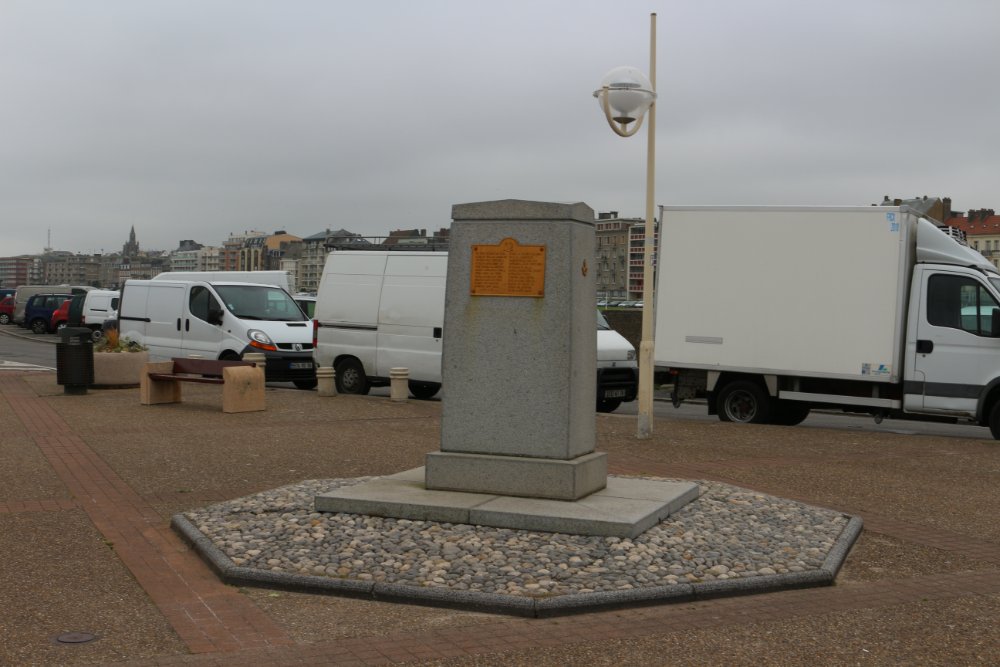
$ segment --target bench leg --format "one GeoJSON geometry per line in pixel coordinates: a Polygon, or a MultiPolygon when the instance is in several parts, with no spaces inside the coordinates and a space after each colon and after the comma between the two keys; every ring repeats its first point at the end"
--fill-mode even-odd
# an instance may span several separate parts
{"type": "Polygon", "coordinates": [[[173,361],[165,362],[147,362],[140,376],[140,404],[149,405],[181,402],[181,389],[180,382],[156,380],[149,378],[149,373],[171,373],[173,369],[173,361]]]}
{"type": "Polygon", "coordinates": [[[223,413],[233,413],[253,411],[261,411],[265,409],[264,381],[265,377],[263,367],[236,366],[223,368],[223,413]]]}

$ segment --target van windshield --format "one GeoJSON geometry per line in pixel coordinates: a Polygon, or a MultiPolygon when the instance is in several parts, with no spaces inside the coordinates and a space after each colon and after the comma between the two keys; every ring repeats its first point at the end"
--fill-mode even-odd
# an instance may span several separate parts
{"type": "Polygon", "coordinates": [[[286,292],[278,287],[257,285],[216,285],[215,290],[223,300],[226,308],[235,316],[241,319],[279,321],[304,321],[303,315],[298,306],[286,292]]]}
{"type": "Polygon", "coordinates": [[[598,308],[597,313],[597,330],[611,330],[612,328],[604,316],[598,308]]]}

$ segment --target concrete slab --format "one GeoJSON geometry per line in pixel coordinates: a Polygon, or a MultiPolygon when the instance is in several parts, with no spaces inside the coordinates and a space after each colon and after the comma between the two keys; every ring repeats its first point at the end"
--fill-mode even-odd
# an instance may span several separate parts
{"type": "Polygon", "coordinates": [[[474,493],[429,490],[424,487],[424,468],[417,469],[316,495],[313,502],[317,511],[353,513],[412,520],[426,520],[526,530],[600,536],[635,537],[699,496],[699,485],[689,482],[669,482],[608,476],[608,487],[577,501],[549,500],[474,493]]]}

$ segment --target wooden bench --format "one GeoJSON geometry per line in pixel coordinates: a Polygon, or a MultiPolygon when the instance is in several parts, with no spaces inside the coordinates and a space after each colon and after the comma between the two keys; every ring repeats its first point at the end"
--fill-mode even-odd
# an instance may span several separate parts
{"type": "Polygon", "coordinates": [[[183,358],[173,358],[170,362],[147,362],[140,378],[140,404],[147,405],[181,402],[181,382],[190,382],[212,384],[221,384],[223,388],[223,413],[233,413],[265,410],[264,387],[264,368],[248,361],[224,361],[183,358]]]}

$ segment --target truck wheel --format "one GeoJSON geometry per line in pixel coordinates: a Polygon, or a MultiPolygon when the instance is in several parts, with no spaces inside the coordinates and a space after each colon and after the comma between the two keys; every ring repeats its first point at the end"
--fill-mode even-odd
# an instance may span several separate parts
{"type": "Polygon", "coordinates": [[[724,386],[718,395],[717,410],[720,420],[724,421],[742,423],[769,423],[771,416],[771,403],[770,398],[759,384],[747,381],[735,381],[724,386]]]}
{"type": "Polygon", "coordinates": [[[798,425],[807,418],[810,412],[810,405],[800,402],[783,400],[779,400],[776,405],[772,419],[773,424],[789,426],[798,425]]]}
{"type": "Polygon", "coordinates": [[[439,383],[415,381],[408,381],[408,388],[411,394],[418,400],[427,400],[433,398],[438,392],[441,386],[439,383]]]}
{"type": "Polygon", "coordinates": [[[33,332],[37,334],[42,334],[48,332],[48,327],[46,323],[43,319],[37,318],[32,321],[30,327],[33,332]]]}
{"type": "Polygon", "coordinates": [[[622,401],[621,399],[599,399],[597,401],[597,412],[605,413],[609,413],[614,411],[621,405],[622,401]]]}
{"type": "Polygon", "coordinates": [[[346,358],[337,364],[335,368],[336,376],[336,383],[338,392],[344,394],[365,395],[369,393],[370,388],[370,384],[361,363],[356,358],[346,358]]]}
{"type": "Polygon", "coordinates": [[[9,324],[11,320],[10,315],[6,313],[2,313],[1,315],[0,313],[0,325],[4,325],[9,324]]]}

